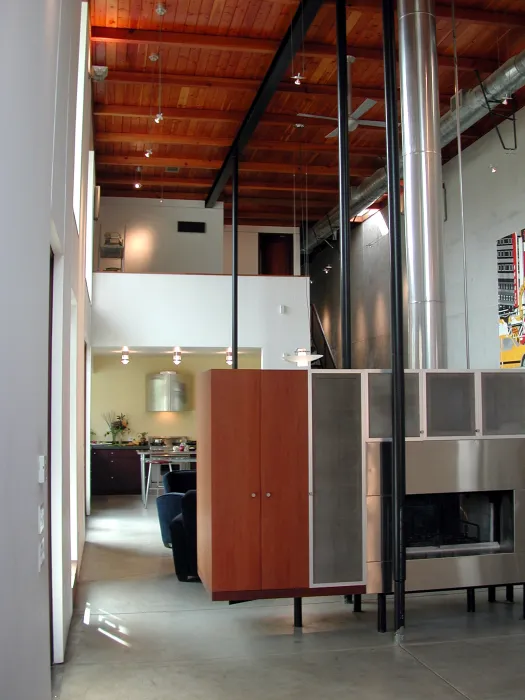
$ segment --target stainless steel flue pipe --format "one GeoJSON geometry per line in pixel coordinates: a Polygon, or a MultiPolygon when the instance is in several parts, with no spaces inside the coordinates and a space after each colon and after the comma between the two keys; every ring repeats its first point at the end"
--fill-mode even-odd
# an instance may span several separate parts
{"type": "Polygon", "coordinates": [[[409,367],[415,369],[434,369],[445,367],[443,271],[441,246],[442,236],[442,171],[440,134],[439,83],[434,0],[398,0],[398,15],[400,76],[403,147],[404,199],[404,214],[406,233],[409,337],[408,350],[409,367]]]}

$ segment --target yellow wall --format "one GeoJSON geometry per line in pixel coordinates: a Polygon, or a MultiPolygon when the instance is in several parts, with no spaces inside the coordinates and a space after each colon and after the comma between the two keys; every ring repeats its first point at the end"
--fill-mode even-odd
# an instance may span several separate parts
{"type": "MultiPolygon", "coordinates": [[[[130,362],[127,366],[121,364],[119,354],[99,355],[93,358],[91,407],[91,427],[96,433],[95,440],[102,441],[107,428],[102,414],[112,411],[127,414],[131,431],[128,440],[136,437],[139,432],[145,431],[154,436],[186,436],[192,438],[196,437],[195,392],[195,376],[201,372],[216,368],[226,368],[225,358],[224,354],[184,354],[182,363],[178,368],[173,364],[171,354],[153,355],[132,354],[130,362]],[[166,370],[177,370],[186,384],[188,402],[186,411],[178,413],[166,412],[146,412],[146,375],[166,370]]],[[[260,353],[239,353],[239,368],[260,368],[260,353]]]]}

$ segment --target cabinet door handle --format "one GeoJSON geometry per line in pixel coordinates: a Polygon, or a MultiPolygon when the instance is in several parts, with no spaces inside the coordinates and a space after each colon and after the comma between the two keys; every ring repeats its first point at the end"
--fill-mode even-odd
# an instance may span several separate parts
{"type": "Polygon", "coordinates": [[[252,498],[256,498],[257,494],[254,492],[252,492],[251,495],[252,498]]]}
{"type": "Polygon", "coordinates": [[[271,497],[271,493],[269,492],[267,492],[266,495],[267,498],[270,498],[271,497]]]}

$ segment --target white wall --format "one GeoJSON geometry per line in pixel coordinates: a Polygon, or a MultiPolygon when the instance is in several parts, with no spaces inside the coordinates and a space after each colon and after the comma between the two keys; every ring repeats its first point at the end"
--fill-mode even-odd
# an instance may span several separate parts
{"type": "MultiPolygon", "coordinates": [[[[223,227],[224,219],[222,203],[211,209],[204,208],[204,201],[164,200],[137,198],[102,197],[96,240],[98,245],[99,236],[109,232],[117,232],[126,236],[124,266],[125,272],[168,273],[207,273],[218,274],[222,272],[223,227]],[[206,234],[177,233],[177,223],[179,221],[201,221],[206,223],[206,234]]],[[[114,266],[115,261],[104,260],[98,268],[99,252],[95,250],[95,269],[104,269],[108,266],[114,266]]]]}
{"type": "MultiPolygon", "coordinates": [[[[513,153],[504,153],[495,129],[463,152],[463,172],[467,262],[470,355],[472,368],[499,368],[498,305],[496,242],[500,238],[525,227],[525,174],[521,149],[513,153]],[[491,172],[491,164],[498,168],[496,173],[491,172]]],[[[448,219],[444,225],[444,265],[448,367],[453,368],[466,367],[463,280],[463,254],[459,196],[458,161],[456,157],[444,166],[443,173],[447,196],[448,219]]],[[[525,109],[517,113],[518,144],[523,144],[525,139],[525,109]]],[[[513,144],[512,125],[506,122],[500,129],[507,146],[513,144]]]]}
{"type": "MultiPolygon", "coordinates": [[[[300,275],[300,233],[297,227],[251,226],[239,226],[238,232],[239,236],[239,274],[252,275],[259,275],[259,233],[266,233],[289,234],[294,236],[294,275],[300,275]]],[[[223,253],[224,257],[223,268],[224,274],[231,274],[232,236],[232,229],[231,225],[224,226],[224,244],[223,253]]]]}
{"type": "MultiPolygon", "coordinates": [[[[71,292],[84,285],[84,276],[78,279],[78,261],[82,254],[83,221],[79,237],[74,224],[72,202],[73,156],[78,49],[81,3],[31,0],[6,5],[0,27],[0,55],[3,65],[12,65],[12,56],[17,55],[17,71],[6,71],[3,87],[17,106],[17,119],[6,109],[0,115],[0,124],[9,137],[3,145],[4,160],[11,166],[0,171],[0,197],[6,233],[2,239],[5,264],[0,275],[0,318],[8,341],[0,345],[0,375],[1,439],[4,449],[0,470],[5,488],[0,491],[0,693],[1,699],[48,700],[50,696],[49,544],[50,532],[47,523],[43,535],[47,555],[41,571],[38,567],[39,534],[38,509],[42,503],[49,514],[48,484],[38,484],[38,458],[48,454],[48,340],[50,244],[56,258],[53,358],[52,374],[56,401],[53,408],[52,485],[59,484],[58,493],[52,492],[52,517],[59,513],[59,525],[52,548],[54,601],[58,643],[63,642],[72,610],[70,539],[69,534],[69,336],[71,292]],[[20,493],[9,486],[24,484],[20,493]]],[[[79,333],[83,333],[84,304],[79,313],[79,333]]]]}
{"type": "MultiPolygon", "coordinates": [[[[123,346],[149,348],[175,346],[201,348],[225,348],[231,344],[231,280],[228,276],[196,275],[147,275],[96,273],[94,279],[92,330],[92,348],[117,348],[123,346]]],[[[262,349],[262,368],[289,369],[293,366],[282,359],[283,353],[293,353],[297,347],[310,347],[309,319],[309,279],[298,277],[241,277],[239,281],[239,346],[262,349]],[[279,305],[286,305],[286,313],[279,314],[279,305]]]]}

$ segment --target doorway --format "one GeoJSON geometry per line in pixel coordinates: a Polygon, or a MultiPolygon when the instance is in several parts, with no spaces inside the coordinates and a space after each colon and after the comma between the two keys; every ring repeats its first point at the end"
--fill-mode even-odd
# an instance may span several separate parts
{"type": "Polygon", "coordinates": [[[259,275],[293,276],[293,255],[294,237],[289,234],[259,233],[259,275]]]}

